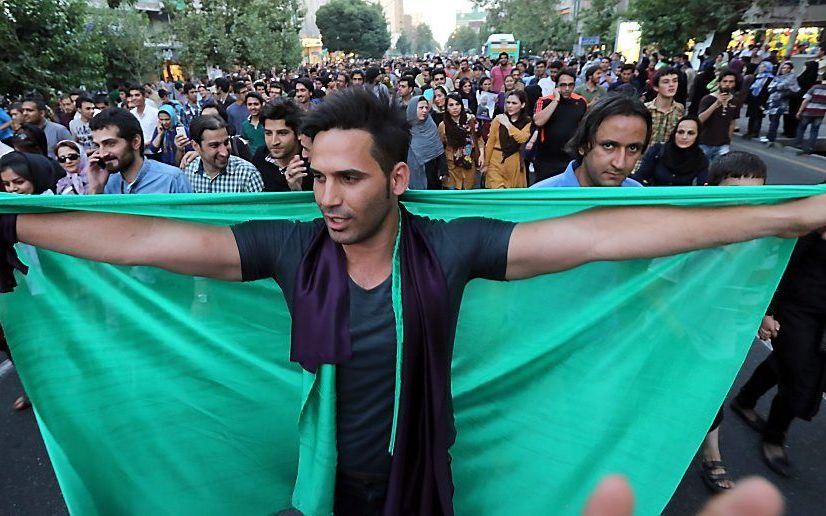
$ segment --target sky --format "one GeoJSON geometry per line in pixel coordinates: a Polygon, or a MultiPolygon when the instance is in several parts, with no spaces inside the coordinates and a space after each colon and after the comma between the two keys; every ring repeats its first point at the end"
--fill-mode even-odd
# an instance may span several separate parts
{"type": "Polygon", "coordinates": [[[411,14],[417,12],[421,13],[422,21],[430,26],[436,40],[440,45],[444,45],[450,35],[455,28],[455,16],[457,12],[467,12],[472,10],[473,5],[470,0],[404,0],[404,8],[405,14],[411,14]]]}

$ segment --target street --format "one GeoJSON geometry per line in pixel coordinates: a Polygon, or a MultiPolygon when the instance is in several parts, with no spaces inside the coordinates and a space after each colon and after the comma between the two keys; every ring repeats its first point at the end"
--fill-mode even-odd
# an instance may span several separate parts
{"type": "MultiPolygon", "coordinates": [[[[4,356],[0,356],[0,474],[0,515],[52,515],[68,513],[38,431],[32,410],[16,413],[11,410],[12,403],[21,392],[19,379],[4,356]]],[[[822,513],[823,500],[822,487],[826,482],[826,450],[823,445],[826,435],[826,424],[821,414],[810,423],[797,420],[793,424],[788,441],[790,458],[798,471],[796,478],[784,479],[771,472],[762,462],[758,449],[759,437],[727,409],[721,431],[721,447],[724,460],[734,480],[752,475],[764,476],[776,484],[786,498],[788,514],[805,515],[822,513]]],[[[754,152],[768,164],[770,184],[815,184],[826,181],[826,158],[818,156],[801,156],[780,148],[767,148],[759,143],[735,138],[732,149],[754,152]]],[[[670,515],[690,515],[700,509],[709,495],[698,473],[699,460],[695,458],[663,514],[670,515]]],[[[756,341],[732,389],[739,387],[768,353],[768,349],[760,341],[756,341]]],[[[767,414],[770,396],[766,396],[757,410],[767,414]]]]}

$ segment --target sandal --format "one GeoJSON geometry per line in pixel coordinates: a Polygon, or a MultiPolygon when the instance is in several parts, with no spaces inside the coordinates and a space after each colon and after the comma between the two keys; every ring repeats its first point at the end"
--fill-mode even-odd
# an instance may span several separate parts
{"type": "Polygon", "coordinates": [[[732,489],[734,485],[729,476],[726,468],[722,461],[708,461],[704,460],[701,464],[702,468],[700,472],[703,481],[710,490],[715,493],[720,493],[732,489]],[[726,483],[730,484],[727,487],[726,483]]]}
{"type": "Polygon", "coordinates": [[[27,396],[23,395],[23,396],[18,397],[15,401],[13,405],[13,410],[18,411],[22,411],[31,408],[32,404],[27,396]]]}

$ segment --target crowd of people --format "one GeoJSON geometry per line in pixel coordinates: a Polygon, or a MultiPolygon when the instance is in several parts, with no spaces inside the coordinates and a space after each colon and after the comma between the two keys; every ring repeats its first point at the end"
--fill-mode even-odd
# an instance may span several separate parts
{"type": "MultiPolygon", "coordinates": [[[[60,96],[54,107],[39,95],[27,95],[0,111],[0,176],[5,192],[24,194],[224,193],[310,191],[322,176],[313,167],[314,132],[305,122],[341,90],[366,90],[396,110],[410,138],[405,161],[410,171],[409,189],[424,189],[756,185],[766,184],[767,168],[757,156],[729,149],[736,124],[746,106],[748,137],[759,137],[764,114],[770,118],[766,144],[774,143],[781,128],[805,152],[813,152],[826,107],[826,58],[823,50],[796,76],[793,64],[752,50],[706,57],[695,71],[686,55],[645,54],[634,64],[616,53],[581,56],[552,52],[533,59],[509,57],[399,58],[382,61],[342,62],[302,67],[292,74],[241,69],[216,79],[124,85],[108,93],[73,92],[60,96]]],[[[825,242],[817,235],[802,240],[760,330],[760,337],[775,341],[775,350],[735,400],[732,410],[764,434],[764,460],[777,472],[788,476],[792,467],[782,444],[792,419],[812,417],[826,381],[826,362],[820,354],[822,327],[814,323],[823,312],[814,306],[811,278],[822,276],[825,242]],[[775,384],[780,388],[766,422],[754,410],[756,400],[775,384]]],[[[718,431],[723,412],[722,407],[703,445],[702,476],[714,492],[734,487],[720,454],[718,431]]],[[[29,406],[25,396],[16,402],[18,410],[29,406]]]]}

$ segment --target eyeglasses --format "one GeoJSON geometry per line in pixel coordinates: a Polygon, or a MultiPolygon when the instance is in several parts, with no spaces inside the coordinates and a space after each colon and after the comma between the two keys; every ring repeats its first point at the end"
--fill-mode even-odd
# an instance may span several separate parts
{"type": "Polygon", "coordinates": [[[72,153],[57,157],[58,162],[63,163],[67,162],[68,161],[74,161],[79,159],[79,154],[75,153],[72,153]]]}

